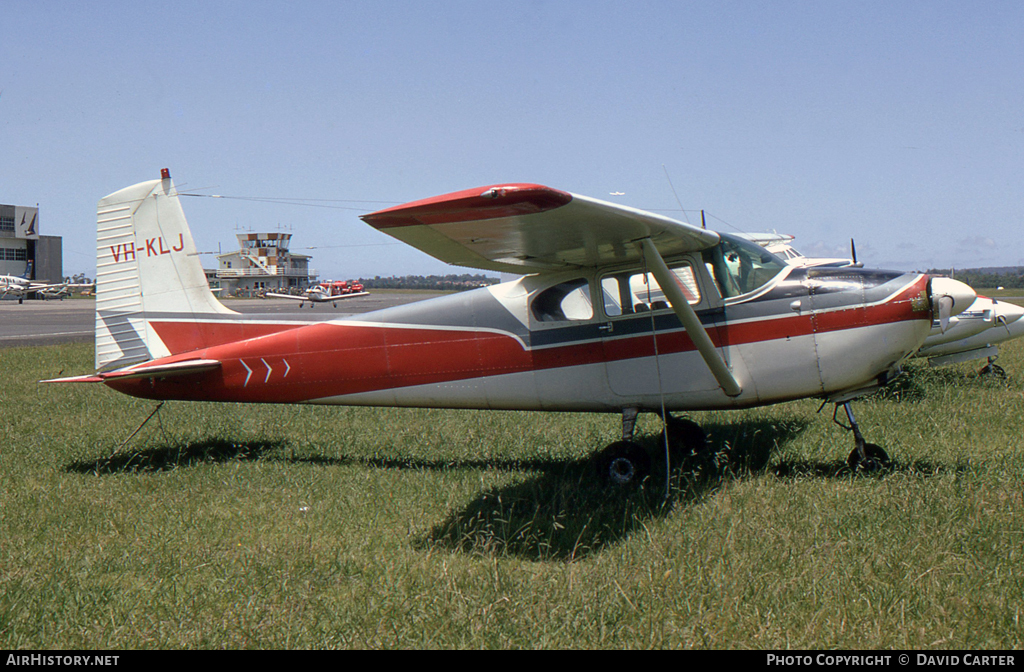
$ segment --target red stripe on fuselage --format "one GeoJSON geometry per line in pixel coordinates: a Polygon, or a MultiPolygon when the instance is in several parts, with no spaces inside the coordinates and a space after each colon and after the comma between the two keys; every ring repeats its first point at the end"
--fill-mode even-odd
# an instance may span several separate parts
{"type": "MultiPolygon", "coordinates": [[[[403,328],[322,323],[289,330],[245,341],[196,350],[160,360],[167,363],[197,358],[218,360],[223,364],[219,371],[153,380],[107,382],[111,387],[126,393],[149,398],[267,402],[294,402],[373,390],[396,388],[529,370],[532,366],[530,353],[515,339],[503,334],[466,330],[442,330],[426,328],[403,328]]],[[[172,329],[173,323],[164,323],[165,329],[172,329]]]]}
{"type": "MultiPolygon", "coordinates": [[[[296,402],[357,393],[455,381],[519,372],[559,368],[652,356],[655,351],[650,332],[623,338],[572,343],[528,350],[513,336],[500,332],[344,323],[322,323],[304,326],[287,325],[284,330],[241,341],[202,348],[160,360],[160,364],[197,358],[221,361],[221,370],[172,378],[106,382],[116,390],[146,398],[265,402],[296,402]]],[[[930,311],[914,310],[910,300],[926,288],[927,278],[921,278],[891,300],[881,304],[707,327],[709,335],[718,348],[913,320],[932,320],[930,311]]],[[[658,333],[657,350],[661,355],[695,350],[685,330],[658,333]]],[[[161,338],[179,343],[208,326],[196,323],[158,322],[161,338]]]]}

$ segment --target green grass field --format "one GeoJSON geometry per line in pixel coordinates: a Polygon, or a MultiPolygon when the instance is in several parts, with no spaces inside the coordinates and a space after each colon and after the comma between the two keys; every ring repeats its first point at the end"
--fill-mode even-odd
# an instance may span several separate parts
{"type": "MultiPolygon", "coordinates": [[[[666,502],[660,481],[643,491],[610,492],[597,485],[589,458],[620,433],[618,416],[168,403],[127,447],[117,447],[155,406],[96,386],[38,385],[37,379],[91,371],[91,345],[1,349],[3,423],[0,468],[0,648],[408,647],[1021,648],[1024,565],[1022,400],[1024,344],[1010,343],[1001,358],[1010,380],[977,378],[974,364],[933,371],[917,362],[892,391],[854,404],[867,439],[885,446],[897,464],[882,476],[854,476],[843,467],[853,439],[812,399],[748,411],[696,414],[727,462],[720,474],[680,474],[666,502]]],[[[643,415],[638,436],[656,442],[659,421],[643,415]]]]}

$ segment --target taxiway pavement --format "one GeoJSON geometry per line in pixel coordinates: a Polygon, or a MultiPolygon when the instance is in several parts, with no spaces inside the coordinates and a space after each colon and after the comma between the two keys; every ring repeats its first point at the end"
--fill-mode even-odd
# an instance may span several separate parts
{"type": "MultiPolygon", "coordinates": [[[[94,336],[95,306],[94,299],[75,299],[61,300],[27,300],[20,304],[15,300],[0,300],[0,348],[57,344],[61,343],[92,342],[94,336]]],[[[438,292],[397,291],[371,292],[369,295],[340,301],[336,309],[331,303],[320,303],[311,308],[308,302],[300,309],[299,302],[286,299],[228,299],[223,303],[232,310],[248,314],[267,314],[314,322],[366,312],[436,297],[438,292]]]]}

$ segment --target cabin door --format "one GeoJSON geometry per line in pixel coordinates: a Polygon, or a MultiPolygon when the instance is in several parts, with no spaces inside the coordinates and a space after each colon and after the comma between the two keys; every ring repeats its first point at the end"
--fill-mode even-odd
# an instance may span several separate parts
{"type": "MultiPolygon", "coordinates": [[[[669,396],[688,396],[718,389],[718,385],[693,345],[652,274],[639,268],[629,268],[608,273],[599,278],[605,321],[601,327],[604,354],[609,386],[615,395],[626,398],[669,396]]],[[[697,272],[696,260],[690,257],[669,264],[685,294],[700,316],[709,317],[710,307],[697,272]]]]}

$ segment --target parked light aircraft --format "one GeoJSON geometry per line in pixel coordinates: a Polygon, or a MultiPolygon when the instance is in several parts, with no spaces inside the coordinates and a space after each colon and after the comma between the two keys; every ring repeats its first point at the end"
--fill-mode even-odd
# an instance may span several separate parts
{"type": "Polygon", "coordinates": [[[941,366],[978,359],[987,359],[986,365],[981,369],[981,373],[993,373],[1005,377],[1005,371],[995,363],[999,353],[998,344],[1024,336],[1024,308],[1008,302],[982,296],[978,297],[968,309],[954,318],[945,333],[938,334],[933,332],[916,355],[928,358],[929,366],[941,366]]]}
{"type": "MultiPolygon", "coordinates": [[[[487,270],[526,274],[512,282],[359,315],[308,324],[247,318],[224,307],[209,290],[169,171],[160,178],[122,189],[99,201],[96,318],[96,373],[51,381],[102,383],[118,391],[147,399],[602,412],[622,414],[622,439],[602,450],[597,461],[605,478],[616,483],[636,482],[651,466],[652,457],[632,439],[637,413],[742,408],[816,396],[845,410],[855,437],[850,466],[870,467],[888,459],[883,450],[864,441],[849,401],[889,381],[928,335],[934,313],[947,320],[973,302],[974,292],[963,283],[921,274],[859,269],[803,269],[791,266],[751,242],[647,212],[533,184],[505,184],[461,191],[363,215],[365,222],[446,262],[487,270]]],[[[697,425],[667,416],[665,459],[703,449],[707,443],[697,425]]]]}
{"type": "Polygon", "coordinates": [[[35,293],[43,299],[54,298],[61,298],[69,294],[71,288],[79,286],[66,283],[53,283],[53,284],[34,282],[25,277],[9,275],[0,275],[0,298],[10,296],[18,297],[20,304],[29,295],[35,293]]]}
{"type": "Polygon", "coordinates": [[[309,302],[313,308],[316,303],[332,302],[335,308],[338,300],[353,298],[370,295],[364,289],[363,284],[353,281],[323,281],[296,295],[270,292],[266,292],[262,296],[268,298],[281,298],[300,301],[300,309],[304,306],[305,302],[309,302]]]}
{"type": "Polygon", "coordinates": [[[795,249],[790,243],[795,237],[789,234],[767,233],[757,233],[747,234],[736,234],[759,244],[791,265],[807,268],[824,266],[833,267],[862,267],[863,263],[857,262],[855,244],[851,238],[851,258],[806,257],[795,249]]]}
{"type": "MultiPolygon", "coordinates": [[[[1005,376],[1005,371],[995,363],[998,356],[998,344],[1024,335],[1024,308],[1011,303],[979,295],[967,309],[955,317],[951,317],[946,325],[935,322],[927,339],[915,356],[926,357],[930,366],[943,366],[987,357],[987,364],[980,372],[1005,376]]],[[[794,237],[790,235],[773,233],[741,234],[780,256],[789,264],[806,268],[824,266],[840,267],[857,265],[855,249],[851,240],[852,259],[807,257],[796,251],[790,243],[794,237]]]]}

